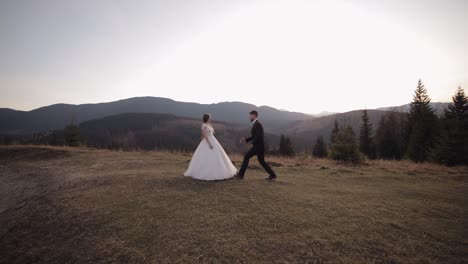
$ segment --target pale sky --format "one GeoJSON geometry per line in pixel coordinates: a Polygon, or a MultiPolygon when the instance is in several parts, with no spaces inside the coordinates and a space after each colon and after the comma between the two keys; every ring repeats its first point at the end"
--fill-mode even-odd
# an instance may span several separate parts
{"type": "Polygon", "coordinates": [[[302,0],[267,1],[169,0],[165,1],[117,0],[56,0],[0,0],[0,107],[28,110],[55,103],[97,103],[139,96],[155,96],[190,102],[207,103],[238,101],[309,113],[325,111],[342,112],[357,109],[399,105],[409,102],[419,78],[423,79],[433,101],[448,101],[459,85],[468,89],[468,0],[302,0]]]}

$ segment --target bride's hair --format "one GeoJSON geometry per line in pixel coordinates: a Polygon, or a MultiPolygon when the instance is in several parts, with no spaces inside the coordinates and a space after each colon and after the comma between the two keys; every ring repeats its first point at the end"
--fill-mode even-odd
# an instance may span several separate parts
{"type": "Polygon", "coordinates": [[[210,114],[204,114],[203,117],[203,122],[206,123],[210,118],[210,114]]]}

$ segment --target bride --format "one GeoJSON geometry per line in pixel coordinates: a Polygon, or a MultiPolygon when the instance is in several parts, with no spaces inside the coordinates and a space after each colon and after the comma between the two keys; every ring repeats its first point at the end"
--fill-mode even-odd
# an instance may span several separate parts
{"type": "Polygon", "coordinates": [[[184,175],[190,177],[197,179],[210,181],[215,180],[222,180],[232,178],[237,172],[237,170],[232,163],[222,147],[215,137],[214,134],[214,130],[211,124],[211,116],[208,114],[203,114],[203,123],[201,127],[202,136],[202,140],[193,155],[188,168],[184,175]]]}

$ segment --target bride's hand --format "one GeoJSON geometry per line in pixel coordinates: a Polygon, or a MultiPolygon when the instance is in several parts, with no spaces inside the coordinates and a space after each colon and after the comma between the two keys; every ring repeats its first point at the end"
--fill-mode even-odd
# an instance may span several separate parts
{"type": "Polygon", "coordinates": [[[246,143],[246,142],[245,138],[241,138],[240,141],[242,143],[246,143]]]}

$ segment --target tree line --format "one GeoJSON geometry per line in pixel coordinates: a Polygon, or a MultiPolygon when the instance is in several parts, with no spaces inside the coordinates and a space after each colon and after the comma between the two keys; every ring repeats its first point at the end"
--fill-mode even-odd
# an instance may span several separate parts
{"type": "MultiPolygon", "coordinates": [[[[409,113],[403,113],[391,111],[382,116],[376,130],[370,120],[366,109],[362,111],[361,126],[357,135],[350,125],[342,124],[335,120],[328,145],[322,136],[318,136],[310,152],[314,157],[326,158],[358,164],[367,159],[391,159],[396,160],[407,159],[416,162],[435,162],[451,166],[456,165],[468,165],[468,98],[462,88],[458,88],[452,98],[452,102],[448,106],[439,116],[431,106],[431,100],[423,83],[419,79],[410,107],[409,113]]],[[[178,130],[165,131],[135,130],[122,131],[118,129],[110,130],[101,122],[97,124],[103,127],[92,127],[93,123],[88,124],[88,129],[83,129],[82,125],[69,124],[62,130],[53,131],[45,135],[39,134],[34,134],[27,136],[0,136],[0,144],[11,144],[17,142],[27,144],[43,144],[77,146],[84,144],[96,147],[127,149],[141,148],[146,149],[193,149],[196,143],[197,134],[189,135],[176,135],[178,130]],[[164,136],[164,141],[156,140],[164,136]]],[[[271,149],[266,139],[267,154],[292,157],[296,154],[291,139],[286,135],[281,135],[279,139],[279,148],[271,149]]],[[[137,129],[141,126],[151,124],[140,117],[137,129]]],[[[123,127],[127,128],[128,118],[121,121],[123,127]]],[[[130,116],[131,121],[136,119],[130,116]]],[[[112,119],[108,122],[115,123],[112,119]]]]}
{"type": "MultiPolygon", "coordinates": [[[[311,152],[314,157],[323,158],[327,157],[335,160],[351,162],[356,164],[362,162],[366,159],[392,159],[397,160],[406,159],[416,162],[436,162],[450,166],[457,165],[468,165],[468,98],[461,86],[456,90],[451,102],[441,115],[437,115],[430,103],[431,99],[422,81],[419,79],[410,107],[409,113],[401,113],[392,111],[382,116],[375,132],[366,110],[362,110],[361,126],[358,136],[349,125],[339,124],[336,120],[330,138],[330,144],[326,144],[322,136],[318,136],[311,152]]],[[[295,155],[288,136],[282,136],[278,154],[286,156],[295,155]]]]}

